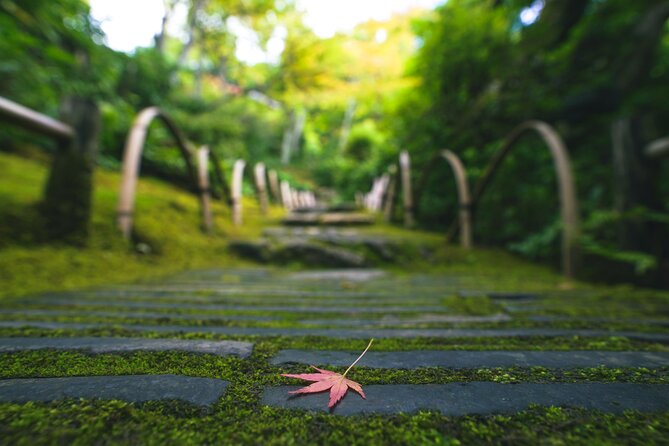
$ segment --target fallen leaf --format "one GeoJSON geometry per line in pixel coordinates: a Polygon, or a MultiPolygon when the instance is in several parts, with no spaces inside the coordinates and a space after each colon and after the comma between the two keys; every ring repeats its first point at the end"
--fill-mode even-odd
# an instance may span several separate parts
{"type": "Polygon", "coordinates": [[[360,384],[345,377],[352,368],[362,357],[372,345],[373,338],[364,351],[348,368],[343,374],[341,374],[311,366],[320,373],[294,374],[282,374],[281,376],[300,379],[313,382],[313,384],[289,393],[292,394],[298,394],[317,393],[330,390],[330,396],[328,406],[330,408],[334,407],[345,395],[350,388],[357,392],[363,399],[366,399],[365,395],[360,384]]]}

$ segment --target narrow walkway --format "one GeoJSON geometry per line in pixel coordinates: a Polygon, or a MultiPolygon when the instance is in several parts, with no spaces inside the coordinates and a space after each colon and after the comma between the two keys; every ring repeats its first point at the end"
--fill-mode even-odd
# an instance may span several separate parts
{"type": "MultiPolygon", "coordinates": [[[[298,383],[279,377],[279,373],[305,373],[310,364],[340,371],[353,361],[369,337],[381,338],[352,372],[368,392],[366,401],[351,393],[334,410],[334,414],[393,413],[437,410],[450,415],[516,413],[533,405],[575,407],[618,413],[628,409],[651,412],[669,410],[669,336],[668,321],[654,317],[628,319],[551,316],[551,308],[560,301],[570,305],[588,298],[581,292],[524,293],[520,290],[482,290],[476,277],[419,274],[403,275],[376,269],[354,269],[294,272],[278,269],[252,268],[189,272],[158,283],[37,296],[3,302],[0,313],[0,353],[11,356],[37,352],[46,360],[59,351],[80,351],[93,359],[102,355],[173,352],[189,355],[205,354],[226,359],[232,368],[243,369],[246,361],[253,361],[265,378],[255,404],[307,411],[325,411],[327,395],[294,397],[287,393],[298,383]],[[253,350],[262,343],[262,352],[253,350]]],[[[46,401],[75,398],[119,399],[134,402],[178,399],[198,405],[211,405],[223,397],[228,386],[242,384],[222,377],[197,378],[148,372],[154,378],[131,375],[84,377],[41,377],[0,380],[0,401],[46,401]]]]}

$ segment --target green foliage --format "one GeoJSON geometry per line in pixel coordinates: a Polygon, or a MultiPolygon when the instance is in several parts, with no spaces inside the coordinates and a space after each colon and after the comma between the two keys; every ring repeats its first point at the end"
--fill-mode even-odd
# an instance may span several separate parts
{"type": "MultiPolygon", "coordinates": [[[[617,0],[577,2],[546,1],[537,22],[527,26],[520,21],[519,13],[529,2],[479,2],[467,0],[453,0],[440,7],[433,16],[417,21],[414,27],[422,45],[408,68],[419,88],[406,89],[400,100],[393,103],[394,111],[389,125],[399,146],[409,149],[416,174],[421,171],[437,150],[449,148],[461,156],[474,185],[503,139],[517,125],[530,118],[545,120],[556,127],[565,140],[573,162],[582,210],[586,218],[613,208],[616,191],[612,177],[611,122],[620,115],[644,115],[647,129],[634,131],[655,139],[666,132],[646,130],[667,119],[666,104],[656,100],[666,86],[668,46],[666,36],[659,40],[636,33],[643,18],[652,8],[652,2],[631,3],[617,0]]],[[[558,198],[552,161],[547,149],[528,138],[513,149],[477,207],[475,237],[479,243],[504,246],[534,258],[557,263],[559,248],[558,198]]],[[[587,232],[601,230],[590,227],[583,238],[584,248],[598,257],[634,264],[638,273],[650,270],[663,261],[657,257],[659,251],[666,252],[666,229],[658,230],[656,243],[665,247],[654,252],[642,249],[635,252],[622,248],[618,240],[609,238],[605,241],[587,232]]],[[[429,226],[449,224],[457,204],[453,191],[445,195],[443,181],[429,180],[422,197],[420,221],[429,226]]],[[[652,173],[643,180],[626,180],[653,183],[649,188],[637,193],[646,197],[639,203],[661,214],[669,203],[660,195],[667,187],[666,177],[652,173]]],[[[619,219],[612,227],[625,221],[619,219]]]]}
{"type": "Polygon", "coordinates": [[[594,211],[584,226],[584,233],[581,237],[581,244],[586,252],[609,260],[631,265],[636,275],[641,276],[657,267],[657,258],[642,252],[629,251],[618,249],[615,244],[617,236],[618,223],[627,220],[641,220],[653,218],[667,223],[667,216],[660,216],[642,209],[637,209],[632,212],[624,214],[610,211],[594,211]]]}

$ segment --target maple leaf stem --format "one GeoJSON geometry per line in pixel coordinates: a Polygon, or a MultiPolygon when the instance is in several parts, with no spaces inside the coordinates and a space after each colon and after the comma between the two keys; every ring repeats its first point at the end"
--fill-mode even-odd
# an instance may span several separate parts
{"type": "Polygon", "coordinates": [[[372,338],[366,348],[359,356],[347,369],[342,375],[344,378],[347,374],[355,365],[365,354],[368,351],[372,344],[374,339],[372,338]]]}

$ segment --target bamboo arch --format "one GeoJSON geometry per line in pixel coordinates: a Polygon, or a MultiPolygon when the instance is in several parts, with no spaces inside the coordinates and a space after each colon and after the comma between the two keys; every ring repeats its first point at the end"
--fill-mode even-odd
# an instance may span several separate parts
{"type": "MultiPolygon", "coordinates": [[[[125,239],[130,239],[133,221],[136,185],[141,163],[141,157],[144,147],[149,125],[157,118],[165,125],[175,140],[187,167],[189,179],[195,188],[199,188],[198,177],[192,161],[192,154],[185,139],[172,120],[157,107],[148,107],[140,112],[135,119],[127,138],[124,150],[122,177],[117,214],[117,224],[125,239]]],[[[201,190],[201,195],[209,192],[205,190],[201,190]]],[[[206,201],[203,197],[200,202],[204,203],[206,201]]]]}
{"type": "Polygon", "coordinates": [[[400,177],[402,189],[404,212],[404,227],[411,228],[415,225],[413,205],[413,196],[411,184],[411,165],[409,153],[406,150],[401,152],[399,157],[400,177]]]}
{"type": "Polygon", "coordinates": [[[467,249],[471,248],[473,243],[473,236],[471,210],[471,195],[467,177],[466,169],[458,156],[453,152],[449,150],[443,150],[434,155],[427,165],[418,183],[416,190],[416,201],[414,207],[418,213],[422,194],[428,178],[439,159],[444,159],[449,165],[454,175],[458,197],[458,227],[460,230],[460,241],[462,246],[467,249]]]}
{"type": "Polygon", "coordinates": [[[234,164],[233,168],[231,189],[232,213],[233,223],[237,226],[242,225],[242,206],[243,184],[243,180],[244,170],[246,166],[246,161],[239,159],[234,164]]]}
{"type": "Polygon", "coordinates": [[[256,192],[262,215],[267,215],[269,204],[267,189],[267,181],[266,168],[264,163],[260,162],[255,164],[254,169],[254,176],[256,192]]]}
{"type": "MultiPolygon", "coordinates": [[[[562,269],[564,274],[569,277],[573,277],[577,269],[579,256],[577,242],[580,231],[580,219],[578,211],[578,202],[573,171],[569,155],[565,144],[557,132],[547,123],[535,120],[531,120],[522,123],[513,130],[505,139],[501,149],[497,152],[476,186],[471,201],[471,206],[474,210],[489,185],[502,162],[516,142],[527,132],[536,132],[547,146],[551,154],[557,175],[561,217],[563,223],[562,238],[562,269]]],[[[460,223],[456,220],[449,230],[449,238],[457,231],[460,223]]]]}

